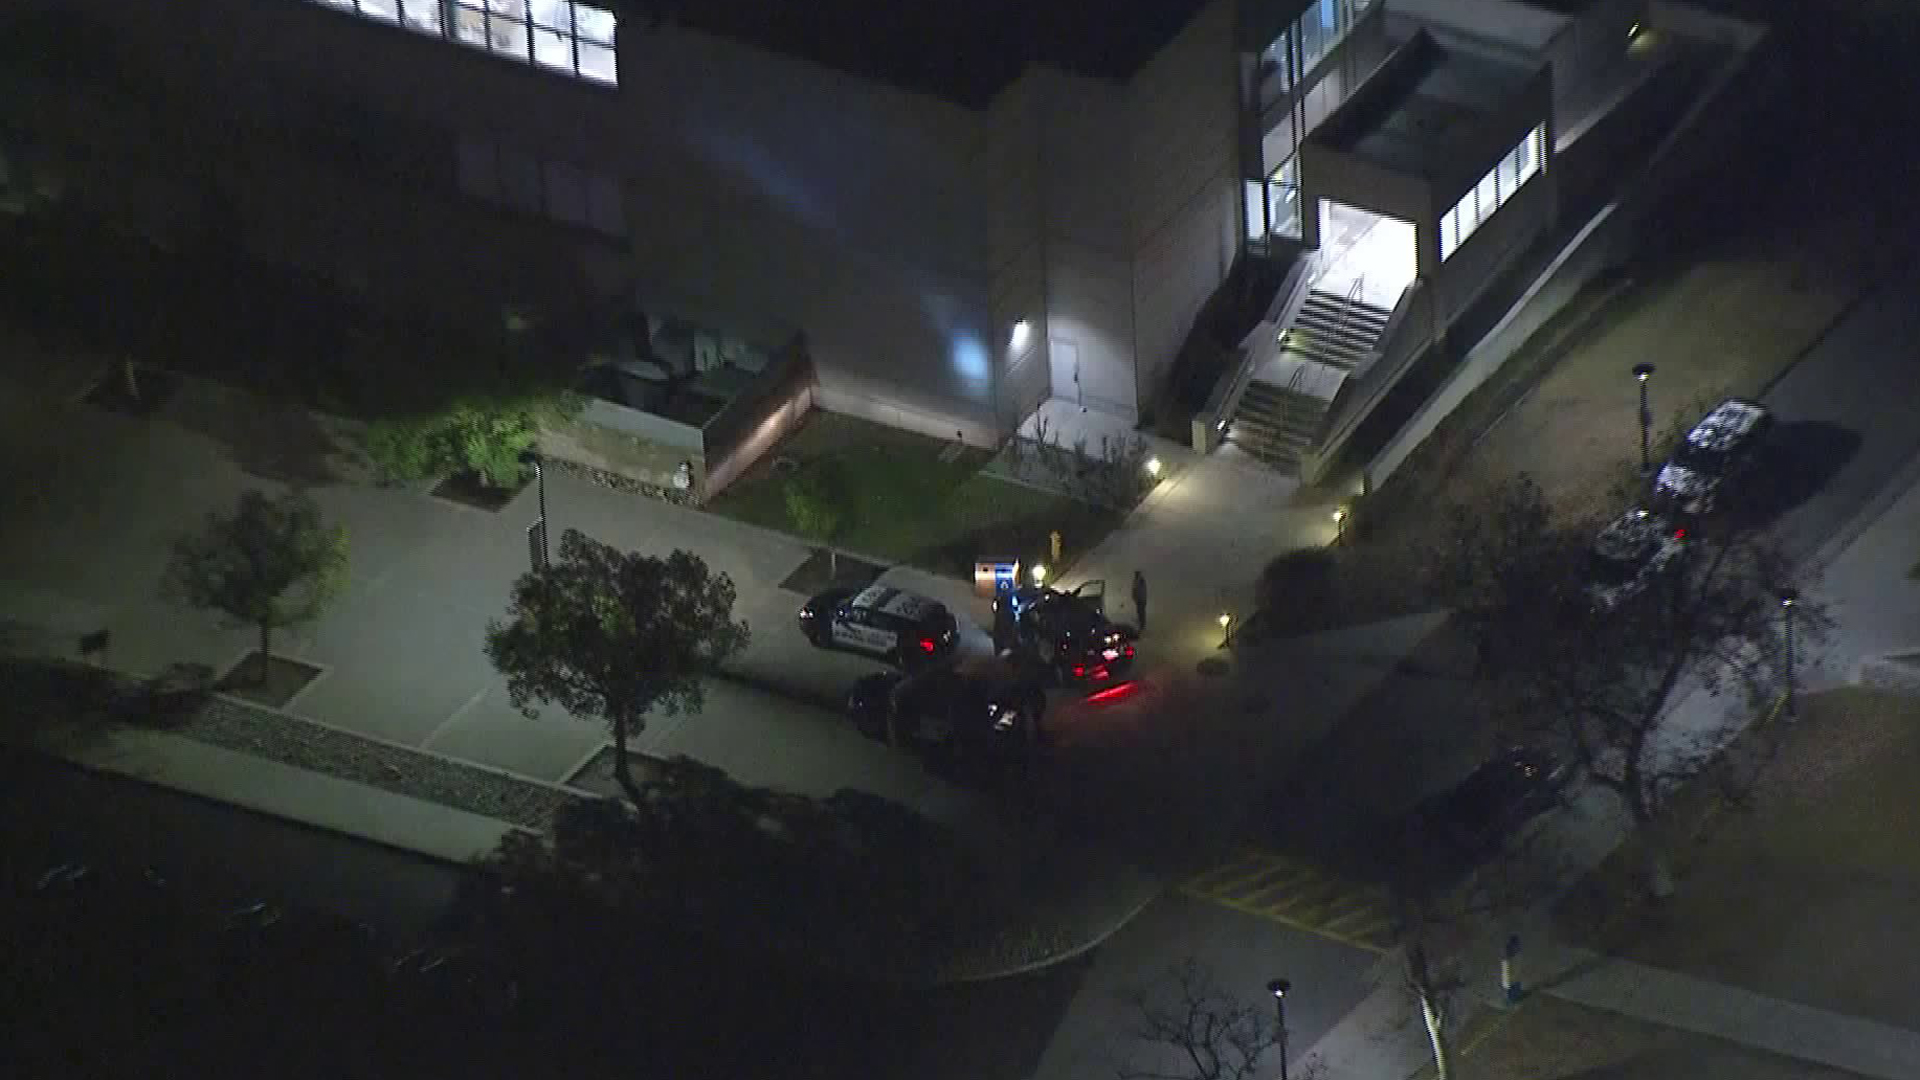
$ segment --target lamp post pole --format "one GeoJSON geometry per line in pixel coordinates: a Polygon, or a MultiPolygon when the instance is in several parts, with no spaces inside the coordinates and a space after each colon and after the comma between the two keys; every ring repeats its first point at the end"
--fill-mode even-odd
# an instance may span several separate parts
{"type": "Polygon", "coordinates": [[[1797,720],[1797,712],[1795,688],[1795,661],[1794,620],[1797,603],[1797,593],[1789,588],[1781,593],[1780,600],[1783,612],[1784,631],[1785,677],[1784,683],[1785,701],[1784,709],[1786,718],[1790,721],[1797,720]]]}
{"type": "Polygon", "coordinates": [[[521,463],[531,466],[535,472],[537,489],[538,515],[535,527],[538,531],[538,549],[539,565],[536,569],[546,569],[550,564],[550,551],[548,537],[547,501],[544,480],[544,470],[540,456],[537,451],[529,449],[521,452],[520,457],[521,463]]]}
{"type": "Polygon", "coordinates": [[[1648,380],[1655,370],[1654,364],[1643,362],[1635,365],[1632,370],[1638,384],[1638,416],[1640,428],[1640,444],[1641,472],[1643,476],[1651,473],[1650,446],[1650,436],[1651,416],[1648,397],[1648,380]]]}
{"type": "Polygon", "coordinates": [[[1275,1001],[1277,1018],[1277,1045],[1280,1061],[1280,1080],[1288,1080],[1288,1036],[1285,1006],[1285,998],[1291,987],[1290,981],[1285,979],[1274,979],[1268,985],[1268,989],[1275,1001]]]}

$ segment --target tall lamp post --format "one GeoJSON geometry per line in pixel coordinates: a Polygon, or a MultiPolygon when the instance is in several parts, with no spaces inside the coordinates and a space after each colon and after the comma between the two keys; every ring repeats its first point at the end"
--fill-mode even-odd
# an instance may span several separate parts
{"type": "Polygon", "coordinates": [[[1275,1002],[1277,1017],[1277,1045],[1280,1061],[1280,1080],[1288,1080],[1288,1036],[1285,1006],[1285,998],[1291,987],[1290,981],[1285,979],[1276,979],[1269,982],[1268,989],[1275,1002]]]}
{"type": "Polygon", "coordinates": [[[1794,621],[1797,602],[1797,591],[1786,588],[1780,595],[1784,626],[1785,694],[1785,716],[1790,721],[1797,720],[1795,680],[1794,621]]]}
{"type": "Polygon", "coordinates": [[[535,473],[538,497],[538,517],[529,532],[537,533],[530,544],[530,551],[536,555],[536,569],[546,569],[550,564],[550,553],[548,539],[547,501],[544,480],[544,471],[540,456],[536,450],[528,449],[520,452],[519,461],[524,465],[531,466],[535,473]]]}
{"type": "Polygon", "coordinates": [[[1652,419],[1648,399],[1648,380],[1655,370],[1654,364],[1643,362],[1634,366],[1632,370],[1637,382],[1638,389],[1639,411],[1641,472],[1643,476],[1651,473],[1650,446],[1650,428],[1652,419]]]}

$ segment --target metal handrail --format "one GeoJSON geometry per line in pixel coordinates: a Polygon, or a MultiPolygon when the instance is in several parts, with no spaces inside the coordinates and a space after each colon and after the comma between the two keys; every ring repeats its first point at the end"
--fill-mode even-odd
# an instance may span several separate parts
{"type": "MultiPolygon", "coordinates": [[[[1218,444],[1221,425],[1234,408],[1254,373],[1257,350],[1244,350],[1232,374],[1217,384],[1206,404],[1193,419],[1192,446],[1197,453],[1208,453],[1218,444]]],[[[1263,322],[1273,325],[1284,312],[1289,324],[1307,290],[1317,264],[1317,254],[1304,251],[1294,265],[1263,322]]]]}

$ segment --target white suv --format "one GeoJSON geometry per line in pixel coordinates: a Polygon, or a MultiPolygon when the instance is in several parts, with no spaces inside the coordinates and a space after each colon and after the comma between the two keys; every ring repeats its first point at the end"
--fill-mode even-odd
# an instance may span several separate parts
{"type": "Polygon", "coordinates": [[[1656,477],[1653,491],[1656,504],[1675,508],[1683,514],[1698,515],[1714,512],[1728,483],[1753,465],[1759,448],[1772,424],[1772,414],[1761,404],[1747,399],[1729,398],[1710,411],[1689,432],[1656,477]]]}

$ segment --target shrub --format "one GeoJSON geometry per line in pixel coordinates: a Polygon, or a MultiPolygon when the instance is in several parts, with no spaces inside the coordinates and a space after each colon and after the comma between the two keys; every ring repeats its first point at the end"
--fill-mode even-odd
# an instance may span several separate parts
{"type": "Polygon", "coordinates": [[[802,471],[787,479],[784,490],[785,505],[792,525],[800,533],[823,544],[831,545],[847,523],[850,516],[849,493],[844,476],[829,463],[822,463],[814,468],[802,471]]]}
{"type": "Polygon", "coordinates": [[[369,425],[363,444],[367,455],[384,474],[395,480],[421,480],[456,472],[469,472],[491,487],[511,487],[523,480],[526,470],[520,455],[535,444],[541,419],[551,406],[544,403],[517,402],[509,404],[460,402],[441,413],[420,417],[378,420],[369,425]]]}
{"type": "Polygon", "coordinates": [[[1324,627],[1338,610],[1341,597],[1341,562],[1338,553],[1326,547],[1308,547],[1285,553],[1270,561],[1257,582],[1257,603],[1266,632],[1272,634],[1303,632],[1324,627]]]}

